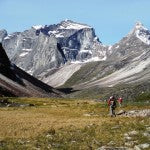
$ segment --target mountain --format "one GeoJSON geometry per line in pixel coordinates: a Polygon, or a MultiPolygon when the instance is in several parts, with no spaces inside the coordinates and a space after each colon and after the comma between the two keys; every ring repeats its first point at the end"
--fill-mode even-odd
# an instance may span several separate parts
{"type": "Polygon", "coordinates": [[[33,77],[22,70],[15,65],[10,62],[5,51],[2,46],[2,44],[0,44],[0,96],[12,96],[31,97],[61,97],[62,95],[62,93],[47,85],[33,77]]]}
{"type": "Polygon", "coordinates": [[[4,30],[0,30],[0,44],[3,40],[7,35],[7,31],[3,29],[4,30]]]}
{"type": "Polygon", "coordinates": [[[6,35],[2,38],[2,43],[11,61],[21,68],[25,71],[31,74],[40,79],[47,75],[52,70],[60,67],[67,63],[77,61],[102,60],[106,60],[106,47],[103,45],[101,43],[97,37],[93,28],[87,25],[74,22],[70,20],[66,20],[57,24],[47,26],[47,25],[44,26],[40,25],[34,26],[30,29],[23,32],[18,32],[6,35]]]}
{"type": "Polygon", "coordinates": [[[108,47],[108,50],[112,52],[108,55],[106,60],[102,62],[95,62],[86,64],[83,66],[76,72],[73,75],[65,84],[64,87],[72,87],[76,90],[80,90],[83,92],[79,92],[79,95],[84,95],[83,93],[95,93],[101,95],[105,93],[109,95],[115,93],[120,93],[117,95],[122,95],[128,99],[129,96],[136,96],[146,92],[150,92],[150,31],[144,27],[141,23],[138,22],[129,34],[113,46],[108,47]],[[91,88],[91,92],[90,91],[91,88]]]}
{"type": "Polygon", "coordinates": [[[78,62],[63,66],[60,69],[49,76],[42,78],[43,81],[54,86],[59,86],[63,85],[64,82],[61,82],[62,84],[60,84],[60,81],[62,81],[62,76],[65,82],[65,86],[69,87],[72,86],[77,89],[83,89],[96,86],[103,87],[112,87],[118,84],[126,84],[132,82],[132,83],[141,81],[145,81],[149,80],[149,73],[148,69],[149,67],[149,63],[150,43],[149,45],[150,37],[150,31],[144,27],[141,23],[138,22],[129,34],[113,46],[105,47],[106,49],[106,59],[102,61],[93,62],[85,63],[78,62]],[[72,72],[73,74],[69,73],[72,72]],[[56,79],[58,80],[53,80],[56,79]]]}
{"type": "Polygon", "coordinates": [[[111,46],[106,46],[101,43],[97,37],[93,28],[87,25],[74,22],[69,20],[65,20],[56,25],[42,26],[34,26],[30,29],[23,32],[18,32],[11,34],[3,34],[2,42],[6,50],[9,57],[15,64],[44,82],[55,87],[60,86],[66,88],[72,88],[77,91],[72,94],[72,96],[83,95],[90,95],[94,96],[99,95],[107,96],[114,93],[124,95],[128,99],[130,92],[130,97],[135,96],[150,90],[150,74],[149,70],[150,66],[150,31],[143,26],[139,21],[130,32],[117,43],[111,46]]]}

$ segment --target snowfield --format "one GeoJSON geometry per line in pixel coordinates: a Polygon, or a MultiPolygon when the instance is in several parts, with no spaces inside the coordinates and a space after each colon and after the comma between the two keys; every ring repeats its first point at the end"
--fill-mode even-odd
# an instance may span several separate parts
{"type": "Polygon", "coordinates": [[[36,26],[32,26],[35,30],[39,30],[44,27],[41,25],[34,25],[36,26]]]}

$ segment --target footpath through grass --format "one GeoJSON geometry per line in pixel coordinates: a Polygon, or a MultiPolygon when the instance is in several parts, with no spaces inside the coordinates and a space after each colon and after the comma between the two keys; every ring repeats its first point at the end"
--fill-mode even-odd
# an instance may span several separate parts
{"type": "MultiPolygon", "coordinates": [[[[142,134],[145,133],[150,134],[148,130],[150,123],[150,119],[147,117],[123,117],[119,116],[112,118],[108,116],[109,110],[107,104],[104,102],[98,102],[87,100],[54,99],[28,98],[20,98],[16,99],[12,98],[8,100],[10,101],[27,104],[35,104],[31,107],[0,107],[0,149],[19,149],[17,150],[26,149],[67,149],[87,149],[96,149],[102,146],[126,146],[127,140],[124,135],[131,131],[135,131],[139,132],[131,137],[131,138],[139,144],[146,143],[150,143],[149,137],[142,134]]],[[[150,109],[150,105],[141,103],[126,103],[121,109],[126,110],[146,109],[150,109]]],[[[134,144],[129,146],[134,147],[134,144]]],[[[118,107],[116,111],[120,110],[118,107]]]]}

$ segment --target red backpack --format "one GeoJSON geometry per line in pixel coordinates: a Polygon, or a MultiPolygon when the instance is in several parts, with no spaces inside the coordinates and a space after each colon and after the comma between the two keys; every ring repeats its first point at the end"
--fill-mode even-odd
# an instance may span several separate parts
{"type": "Polygon", "coordinates": [[[122,98],[119,98],[118,101],[120,103],[122,103],[122,98]]]}
{"type": "Polygon", "coordinates": [[[109,99],[107,103],[108,103],[109,107],[111,104],[111,99],[109,99]]]}
{"type": "Polygon", "coordinates": [[[116,107],[116,101],[113,99],[109,99],[108,101],[108,105],[114,107],[116,107]]]}

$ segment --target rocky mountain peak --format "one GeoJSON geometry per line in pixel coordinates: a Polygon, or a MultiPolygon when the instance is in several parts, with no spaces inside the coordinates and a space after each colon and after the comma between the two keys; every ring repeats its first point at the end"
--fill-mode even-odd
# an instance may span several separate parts
{"type": "Polygon", "coordinates": [[[144,28],[143,24],[139,21],[137,23],[136,21],[135,28],[136,29],[140,29],[144,28]]]}
{"type": "Polygon", "coordinates": [[[71,20],[65,19],[67,20],[64,20],[57,24],[49,25],[37,25],[31,26],[33,27],[31,29],[35,32],[37,36],[41,33],[43,33],[45,35],[49,36],[53,36],[57,38],[58,39],[66,37],[69,37],[75,33],[79,31],[84,29],[87,30],[93,30],[93,28],[85,24],[78,23],[71,20]]]}
{"type": "Polygon", "coordinates": [[[67,20],[62,21],[59,25],[60,29],[69,29],[80,30],[86,28],[91,28],[89,29],[93,28],[89,26],[88,25],[75,22],[71,20],[65,19],[67,20]]]}
{"type": "Polygon", "coordinates": [[[128,36],[133,36],[131,35],[136,36],[136,38],[140,39],[142,42],[148,45],[150,45],[150,31],[145,27],[144,26],[141,22],[136,22],[136,23],[133,29],[129,34],[128,36]]]}
{"type": "Polygon", "coordinates": [[[105,60],[106,56],[106,49],[101,43],[97,37],[94,30],[91,26],[85,24],[79,23],[67,19],[57,24],[49,25],[35,25],[31,27],[31,29],[26,30],[23,32],[17,33],[13,33],[6,36],[2,36],[2,43],[11,61],[19,67],[31,74],[37,76],[45,70],[49,70],[60,67],[62,65],[66,64],[66,62],[83,62],[99,60],[105,60]]]}
{"type": "Polygon", "coordinates": [[[35,25],[31,27],[35,29],[35,30],[39,30],[45,27],[41,25],[35,25]]]}

